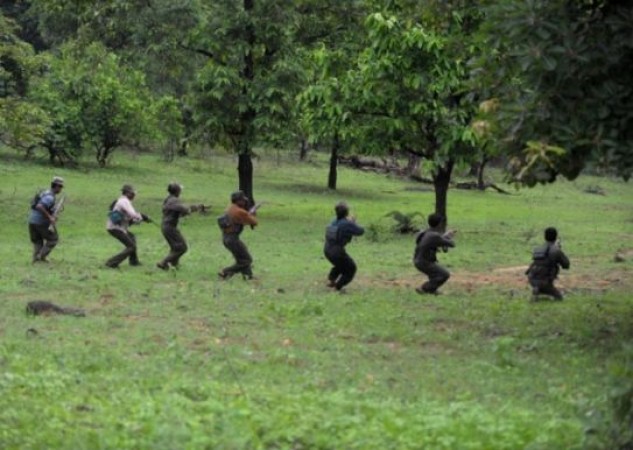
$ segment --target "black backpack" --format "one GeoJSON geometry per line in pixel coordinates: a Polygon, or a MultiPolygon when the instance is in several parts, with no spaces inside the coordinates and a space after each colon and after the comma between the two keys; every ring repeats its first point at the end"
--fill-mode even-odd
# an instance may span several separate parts
{"type": "Polygon", "coordinates": [[[42,190],[39,190],[34,196],[31,200],[30,207],[30,208],[34,210],[37,206],[41,199],[43,194],[46,191],[42,190]]]}

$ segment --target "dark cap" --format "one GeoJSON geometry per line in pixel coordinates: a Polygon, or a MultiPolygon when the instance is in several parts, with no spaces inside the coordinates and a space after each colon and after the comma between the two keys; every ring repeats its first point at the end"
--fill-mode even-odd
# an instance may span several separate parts
{"type": "Polygon", "coordinates": [[[132,194],[136,194],[136,191],[132,185],[128,184],[124,184],[121,190],[123,194],[131,193],[132,194]]]}
{"type": "Polygon", "coordinates": [[[248,201],[248,198],[244,192],[240,190],[241,191],[236,191],[232,193],[230,198],[232,203],[236,203],[237,201],[244,200],[248,201]]]}

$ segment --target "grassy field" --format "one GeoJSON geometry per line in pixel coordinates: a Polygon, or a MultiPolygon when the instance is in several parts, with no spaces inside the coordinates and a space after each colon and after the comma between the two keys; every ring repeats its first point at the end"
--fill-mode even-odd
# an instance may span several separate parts
{"type": "Polygon", "coordinates": [[[424,280],[412,265],[413,238],[392,233],[389,211],[430,213],[435,199],[426,185],[341,168],[337,193],[326,189],[327,164],[317,158],[302,165],[265,156],[256,162],[255,189],[257,200],[266,202],[259,212],[261,226],[242,234],[255,259],[256,281],[218,281],[216,273],[232,259],[222,245],[216,221],[236,186],[236,162],[226,155],[164,163],[152,155],[119,155],[110,168],[55,169],[0,155],[2,238],[0,256],[0,449],[559,449],[608,448],[606,431],[611,415],[610,394],[632,338],[633,185],[589,176],[503,195],[494,192],[449,191],[449,226],[458,229],[457,247],[439,258],[454,274],[438,296],[420,297],[413,289],[424,280]],[[157,225],[141,224],[136,230],[142,267],[103,268],[103,263],[121,248],[105,231],[106,212],[125,182],[137,187],[136,208],[158,220],[169,181],[182,182],[184,202],[212,204],[212,214],[190,216],[180,226],[190,245],[179,270],[164,272],[154,266],[168,251],[157,225]],[[360,268],[344,296],[327,290],[324,282],[329,266],[322,254],[323,234],[337,200],[345,198],[368,233],[347,247],[360,268]],[[65,177],[66,208],[59,222],[61,240],[47,264],[32,265],[26,222],[29,201],[38,187],[46,187],[54,174],[65,177]],[[531,302],[524,274],[532,248],[542,242],[542,229],[557,226],[572,266],[557,282],[567,294],[564,302],[531,302]],[[88,317],[26,317],[24,307],[35,298],[85,309],[88,317]]]}

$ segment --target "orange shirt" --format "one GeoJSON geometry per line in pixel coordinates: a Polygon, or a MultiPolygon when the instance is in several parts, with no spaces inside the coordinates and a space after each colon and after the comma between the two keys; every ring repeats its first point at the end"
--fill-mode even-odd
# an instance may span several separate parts
{"type": "Polygon", "coordinates": [[[234,225],[224,232],[227,233],[240,233],[244,225],[248,225],[255,226],[258,224],[257,218],[246,210],[235,204],[230,204],[226,211],[226,213],[231,220],[234,225]]]}

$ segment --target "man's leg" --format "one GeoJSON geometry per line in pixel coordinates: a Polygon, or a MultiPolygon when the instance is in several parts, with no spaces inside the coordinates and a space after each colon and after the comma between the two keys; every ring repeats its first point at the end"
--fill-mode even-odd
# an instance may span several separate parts
{"type": "Polygon", "coordinates": [[[35,224],[29,224],[29,232],[30,240],[33,244],[33,248],[32,261],[35,262],[39,261],[39,254],[43,246],[44,242],[43,238],[40,235],[35,224]]]}
{"type": "Polygon", "coordinates": [[[345,286],[350,283],[353,279],[357,270],[357,267],[353,259],[345,252],[341,256],[338,262],[338,269],[341,273],[340,277],[336,283],[335,288],[338,290],[340,290],[345,286]]]}
{"type": "Polygon", "coordinates": [[[326,248],[324,252],[326,259],[333,265],[328,275],[328,287],[335,287],[337,281],[341,275],[341,265],[339,261],[340,257],[340,252],[335,248],[326,248]]]}
{"type": "Polygon", "coordinates": [[[557,300],[563,300],[563,296],[559,290],[554,286],[552,281],[547,281],[542,284],[539,288],[539,290],[541,294],[550,296],[557,300]]]}
{"type": "Polygon", "coordinates": [[[252,263],[252,259],[245,244],[242,241],[235,237],[231,237],[223,239],[223,244],[231,253],[235,259],[235,263],[231,266],[224,268],[221,273],[224,278],[230,277],[237,273],[242,273],[248,277],[252,277],[252,272],[251,267],[252,263]]]}
{"type": "Polygon", "coordinates": [[[173,266],[178,266],[180,257],[186,253],[188,249],[186,241],[178,229],[174,228],[163,229],[163,234],[170,247],[170,253],[157,265],[161,268],[167,269],[169,264],[173,266]]]}
{"type": "Polygon", "coordinates": [[[36,225],[38,233],[44,242],[35,259],[43,262],[57,244],[59,238],[56,229],[51,230],[47,225],[36,225]]]}
{"type": "Polygon", "coordinates": [[[136,244],[133,235],[117,229],[109,230],[108,231],[109,234],[118,240],[125,246],[124,250],[107,260],[106,265],[113,268],[118,267],[121,262],[122,262],[136,252],[136,244]]]}
{"type": "Polygon", "coordinates": [[[450,273],[444,268],[437,263],[433,263],[425,267],[424,273],[428,275],[429,279],[426,283],[423,284],[421,288],[424,292],[429,293],[435,293],[450,277],[450,273]]]}

